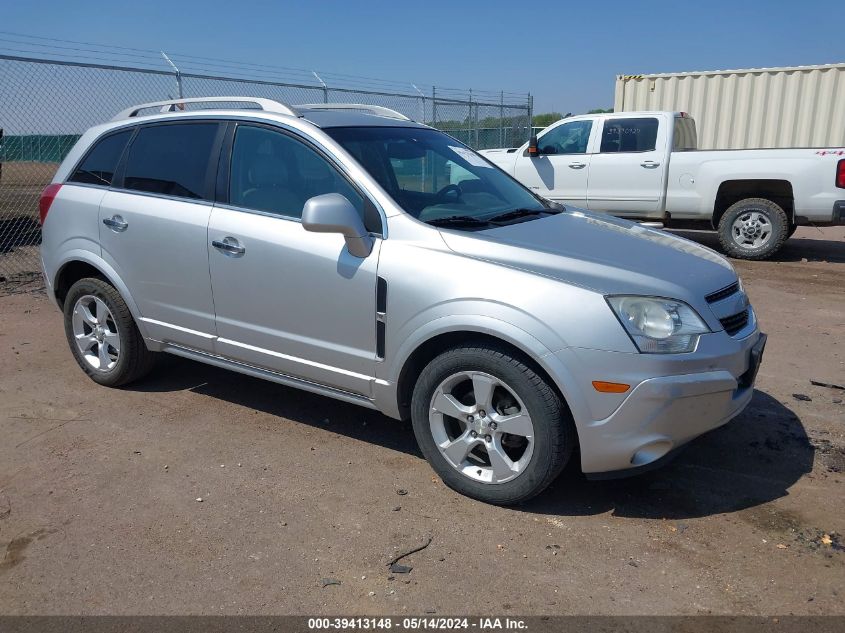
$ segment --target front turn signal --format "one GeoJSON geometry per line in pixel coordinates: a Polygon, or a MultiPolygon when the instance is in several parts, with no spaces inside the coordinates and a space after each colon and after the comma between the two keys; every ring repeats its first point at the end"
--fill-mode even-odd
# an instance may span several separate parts
{"type": "Polygon", "coordinates": [[[630,385],[622,383],[618,383],[602,381],[592,381],[592,384],[596,391],[603,393],[625,393],[630,389],[630,385]]]}

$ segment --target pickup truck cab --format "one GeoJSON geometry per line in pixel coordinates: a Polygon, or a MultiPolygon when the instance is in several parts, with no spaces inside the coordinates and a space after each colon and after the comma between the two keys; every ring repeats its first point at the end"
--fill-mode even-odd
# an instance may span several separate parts
{"type": "Polygon", "coordinates": [[[682,112],[625,112],[569,117],[546,128],[535,138],[519,148],[486,150],[480,153],[538,194],[554,201],[637,220],[660,222],[669,227],[705,221],[718,231],[721,245],[730,256],[747,259],[764,259],[773,255],[800,224],[828,225],[845,223],[845,148],[758,149],[744,150],[697,150],[697,137],[694,119],[682,112]]]}

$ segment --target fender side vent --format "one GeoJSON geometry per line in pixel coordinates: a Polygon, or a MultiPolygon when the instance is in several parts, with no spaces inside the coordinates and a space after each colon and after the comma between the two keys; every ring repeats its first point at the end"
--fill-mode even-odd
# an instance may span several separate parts
{"type": "Polygon", "coordinates": [[[385,354],[385,325],[384,321],[377,321],[376,326],[376,333],[377,337],[376,342],[376,354],[379,359],[383,359],[385,354]]]}
{"type": "Polygon", "coordinates": [[[387,305],[387,283],[385,279],[381,277],[377,277],[377,296],[376,311],[379,313],[385,314],[387,305]]]}
{"type": "Polygon", "coordinates": [[[376,355],[379,360],[383,359],[385,354],[385,337],[386,327],[385,323],[387,304],[387,281],[383,278],[378,276],[377,281],[376,312],[376,355]]]}

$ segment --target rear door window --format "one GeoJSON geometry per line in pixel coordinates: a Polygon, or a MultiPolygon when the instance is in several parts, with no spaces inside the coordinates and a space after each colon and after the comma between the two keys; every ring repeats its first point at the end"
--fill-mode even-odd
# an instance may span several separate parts
{"type": "Polygon", "coordinates": [[[642,152],[655,150],[658,130],[658,118],[616,118],[605,120],[601,141],[600,152],[605,153],[634,152],[642,152]]]}
{"type": "Polygon", "coordinates": [[[216,172],[216,159],[212,171],[211,158],[219,127],[217,122],[189,123],[182,123],[141,127],[130,147],[126,165],[123,187],[130,190],[194,199],[212,199],[213,187],[212,177],[216,172]]]}
{"type": "Polygon", "coordinates": [[[112,184],[116,169],[127,143],[132,135],[133,129],[130,129],[108,135],[97,141],[73,173],[68,180],[73,183],[108,186],[112,184]]]}

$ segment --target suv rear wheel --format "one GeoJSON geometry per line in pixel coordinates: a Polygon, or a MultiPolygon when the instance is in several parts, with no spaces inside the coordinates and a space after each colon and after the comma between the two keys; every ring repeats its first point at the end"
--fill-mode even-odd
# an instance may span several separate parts
{"type": "Polygon", "coordinates": [[[64,322],[67,339],[75,359],[82,369],[97,383],[112,387],[124,385],[139,379],[148,373],[154,365],[155,354],[148,350],[126,304],[116,289],[100,278],[85,278],[78,281],[70,288],[64,302],[64,322]]]}
{"type": "Polygon", "coordinates": [[[568,462],[575,443],[574,427],[568,409],[552,387],[530,367],[507,352],[486,345],[454,348],[443,353],[430,362],[421,373],[414,389],[412,400],[412,424],[421,450],[436,472],[448,486],[465,495],[490,503],[507,505],[525,501],[541,492],[554,480],[568,462]]]}

